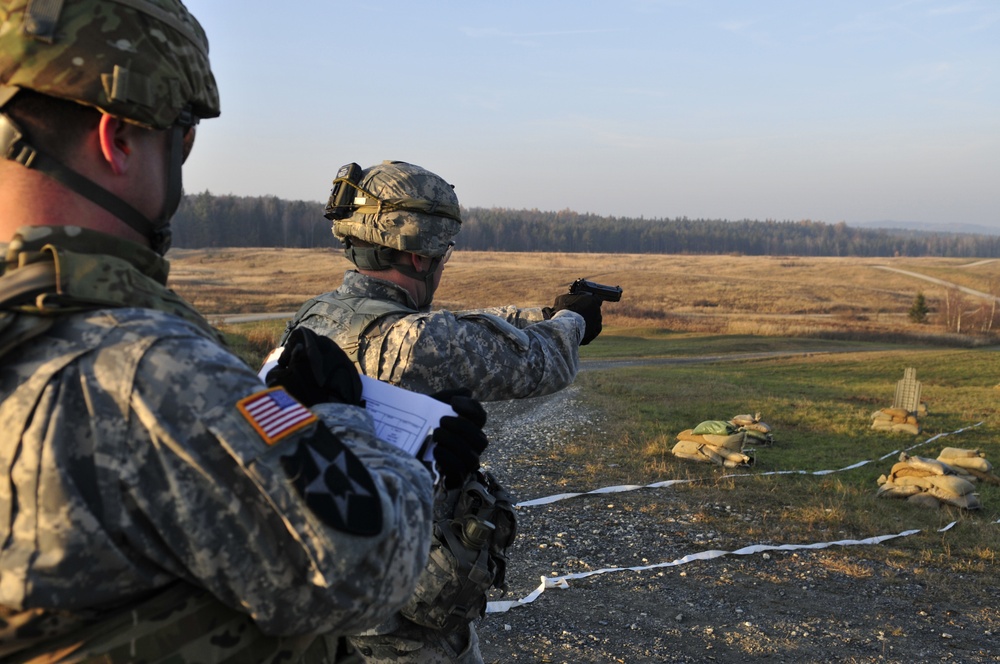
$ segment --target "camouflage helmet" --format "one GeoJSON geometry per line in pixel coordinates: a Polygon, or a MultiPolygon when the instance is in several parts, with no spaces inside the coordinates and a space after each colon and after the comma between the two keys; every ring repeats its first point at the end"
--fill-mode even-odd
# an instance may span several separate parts
{"type": "Polygon", "coordinates": [[[347,218],[334,220],[333,233],[340,241],[353,238],[373,244],[433,258],[443,256],[461,227],[459,202],[452,186],[437,175],[421,167],[403,161],[387,161],[363,170],[357,183],[352,185],[358,190],[353,213],[347,218]]]}
{"type": "Polygon", "coordinates": [[[0,85],[26,89],[87,105],[148,128],[165,129],[172,126],[186,106],[198,118],[211,118],[220,115],[219,93],[208,61],[208,40],[201,26],[179,0],[66,0],[59,2],[32,0],[0,0],[0,85]]]}

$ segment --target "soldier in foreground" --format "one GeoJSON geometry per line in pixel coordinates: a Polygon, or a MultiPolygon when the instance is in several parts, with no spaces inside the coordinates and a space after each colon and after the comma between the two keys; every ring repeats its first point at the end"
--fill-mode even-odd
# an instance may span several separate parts
{"type": "MultiPolygon", "coordinates": [[[[464,388],[481,401],[543,396],[564,388],[574,380],[579,365],[579,346],[593,340],[601,330],[601,299],[588,294],[563,294],[551,308],[522,309],[513,306],[467,312],[429,311],[461,225],[459,203],[451,185],[438,176],[416,165],[390,160],[365,170],[352,163],[339,170],[326,211],[335,235],[344,242],[346,255],[358,270],[346,272],[341,288],[306,302],[287,327],[282,345],[298,330],[309,329],[338,343],[366,375],[421,393],[464,388]]],[[[506,548],[513,540],[515,529],[510,497],[490,473],[480,473],[463,486],[453,487],[436,502],[437,520],[430,561],[414,597],[394,619],[350,640],[368,662],[474,663],[483,662],[472,620],[483,613],[490,586],[503,587],[506,548]],[[470,522],[489,521],[478,540],[450,535],[470,522]]]]}
{"type": "MultiPolygon", "coordinates": [[[[431,531],[432,479],[423,464],[378,439],[360,401],[360,379],[348,359],[331,344],[302,333],[285,348],[284,371],[294,374],[305,349],[321,349],[322,370],[295,377],[296,389],[266,388],[198,313],[166,287],[169,222],[181,194],[181,165],[191,148],[197,120],[219,116],[219,101],[203,29],[178,0],[0,0],[0,252],[0,451],[0,659],[7,661],[334,661],[340,633],[356,633],[384,620],[408,599],[426,560],[431,531]]],[[[485,444],[480,406],[469,399],[450,402],[461,417],[443,418],[436,435],[446,479],[474,471],[485,444]]]]}

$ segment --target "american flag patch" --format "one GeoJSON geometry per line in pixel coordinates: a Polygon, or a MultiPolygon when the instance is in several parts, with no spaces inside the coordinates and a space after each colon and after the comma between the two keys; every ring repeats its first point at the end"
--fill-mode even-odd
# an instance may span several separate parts
{"type": "Polygon", "coordinates": [[[275,387],[244,398],[237,402],[237,407],[270,446],[287,435],[316,421],[317,417],[293,398],[282,387],[275,387]]]}

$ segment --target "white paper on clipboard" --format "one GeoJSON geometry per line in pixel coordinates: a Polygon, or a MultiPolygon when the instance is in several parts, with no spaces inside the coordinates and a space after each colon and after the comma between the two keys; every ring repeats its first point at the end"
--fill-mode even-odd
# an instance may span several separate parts
{"type": "MultiPolygon", "coordinates": [[[[447,404],[427,396],[391,385],[362,375],[362,397],[365,401],[366,409],[373,418],[377,437],[394,445],[416,457],[427,437],[439,423],[442,416],[456,416],[455,411],[447,404]]],[[[433,445],[429,445],[422,460],[432,461],[432,451],[433,445]]]]}
{"type": "MultiPolygon", "coordinates": [[[[455,416],[455,412],[449,405],[427,396],[361,375],[362,397],[365,401],[367,410],[374,420],[377,438],[392,444],[413,456],[417,455],[427,437],[438,424],[443,416],[455,416]]],[[[258,375],[263,381],[270,370],[277,365],[277,360],[284,348],[279,346],[268,355],[258,375]]],[[[422,460],[431,462],[433,445],[429,445],[422,460]]]]}

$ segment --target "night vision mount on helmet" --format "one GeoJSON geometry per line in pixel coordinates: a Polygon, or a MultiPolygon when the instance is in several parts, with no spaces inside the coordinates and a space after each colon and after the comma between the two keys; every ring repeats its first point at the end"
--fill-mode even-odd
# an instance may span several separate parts
{"type": "Polygon", "coordinates": [[[433,258],[441,258],[448,250],[461,227],[461,211],[453,187],[437,175],[418,166],[400,161],[386,161],[365,170],[352,163],[339,168],[324,215],[333,222],[333,234],[348,245],[351,238],[374,245],[433,258]]]}

